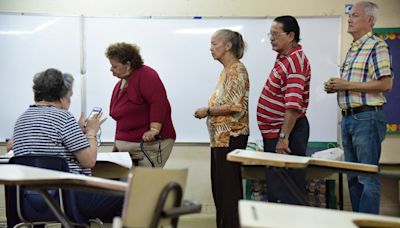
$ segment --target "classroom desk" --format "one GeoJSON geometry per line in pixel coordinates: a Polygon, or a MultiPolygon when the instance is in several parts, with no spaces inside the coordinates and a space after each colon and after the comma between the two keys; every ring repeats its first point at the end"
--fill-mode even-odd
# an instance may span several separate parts
{"type": "Polygon", "coordinates": [[[264,202],[245,200],[239,200],[239,211],[240,223],[242,228],[280,227],[313,228],[346,228],[369,227],[383,227],[388,228],[393,227],[400,227],[400,218],[385,216],[375,215],[345,211],[340,211],[329,209],[324,209],[312,207],[264,202]]]}
{"type": "Polygon", "coordinates": [[[318,158],[300,156],[281,154],[266,152],[262,152],[243,150],[237,149],[227,154],[227,159],[230,161],[239,162],[248,165],[260,165],[277,167],[284,168],[295,168],[304,169],[312,166],[315,167],[330,168],[369,173],[378,173],[378,166],[374,165],[364,164],[349,162],[330,160],[318,158]]]}
{"type": "Polygon", "coordinates": [[[128,152],[99,152],[97,155],[97,159],[96,164],[94,168],[92,168],[92,176],[100,177],[110,179],[127,179],[129,173],[132,166],[132,160],[128,152]]]}
{"type": "Polygon", "coordinates": [[[9,155],[0,155],[0,164],[8,164],[10,157],[9,155]]]}
{"type": "Polygon", "coordinates": [[[61,210],[56,204],[46,190],[50,188],[68,188],[84,190],[87,189],[110,193],[113,194],[119,194],[123,195],[128,188],[128,184],[124,182],[109,180],[101,178],[75,174],[33,167],[11,164],[0,165],[0,184],[9,185],[13,185],[28,186],[36,189],[43,197],[46,202],[64,227],[72,227],[61,210]]]}
{"type": "MultiPolygon", "coordinates": [[[[349,162],[330,160],[318,158],[290,155],[265,152],[260,152],[237,149],[227,154],[227,160],[242,163],[243,167],[245,168],[249,166],[258,165],[283,168],[305,169],[313,173],[318,169],[318,174],[329,175],[336,173],[349,173],[359,175],[375,175],[379,172],[378,166],[374,165],[364,164],[349,162]]],[[[292,182],[286,172],[276,168],[277,173],[297,198],[306,205],[306,200],[297,185],[292,182]]],[[[343,189],[341,176],[340,175],[339,186],[340,209],[343,209],[343,189]]]]}
{"type": "MultiPolygon", "coordinates": [[[[94,168],[92,168],[92,176],[105,178],[110,179],[126,179],[132,167],[132,161],[130,156],[128,152],[99,152],[97,155],[97,159],[96,164],[94,168]]],[[[0,164],[8,164],[9,160],[12,157],[9,155],[0,155],[0,164]]]]}
{"type": "Polygon", "coordinates": [[[115,163],[107,161],[97,161],[95,167],[92,168],[92,176],[97,177],[99,177],[109,179],[127,179],[128,175],[130,171],[130,168],[124,167],[115,163]]]}

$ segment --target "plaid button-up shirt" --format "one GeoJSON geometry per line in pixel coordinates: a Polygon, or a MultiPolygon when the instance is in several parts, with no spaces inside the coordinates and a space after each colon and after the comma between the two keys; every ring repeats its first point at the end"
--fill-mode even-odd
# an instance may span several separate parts
{"type": "MultiPolygon", "coordinates": [[[[347,54],[344,62],[341,68],[341,79],[354,82],[366,82],[378,79],[383,76],[391,76],[392,74],[390,54],[386,42],[377,37],[372,35],[372,33],[368,33],[358,40],[353,42],[347,54]]],[[[387,101],[382,93],[370,93],[350,91],[338,91],[338,103],[341,109],[353,108],[365,105],[372,106],[378,106],[382,105],[387,101]]]]}

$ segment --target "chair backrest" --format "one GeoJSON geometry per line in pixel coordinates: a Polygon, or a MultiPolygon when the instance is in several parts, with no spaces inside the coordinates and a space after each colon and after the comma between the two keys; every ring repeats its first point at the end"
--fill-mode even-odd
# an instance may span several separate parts
{"type": "MultiPolygon", "coordinates": [[[[40,194],[35,191],[25,187],[18,187],[7,187],[7,210],[10,210],[9,215],[17,213],[17,218],[11,216],[9,217],[15,220],[21,220],[10,222],[9,225],[12,223],[16,224],[21,221],[24,222],[52,222],[56,221],[56,218],[45,202],[40,194]]],[[[69,167],[64,158],[53,156],[27,155],[25,156],[14,156],[9,161],[10,164],[18,164],[55,170],[69,172],[69,167]]],[[[57,189],[52,190],[48,190],[49,193],[59,205],[62,204],[62,198],[61,191],[57,189]]]]}
{"type": "MultiPolygon", "coordinates": [[[[155,215],[159,216],[155,214],[161,193],[165,187],[172,183],[178,186],[179,184],[183,191],[185,189],[188,171],[187,169],[170,169],[152,168],[138,167],[132,169],[128,179],[129,185],[128,191],[126,192],[123,209],[122,218],[124,227],[150,227],[155,215]]],[[[174,202],[179,196],[178,201],[182,198],[175,192],[171,192],[168,196],[163,209],[174,207],[174,202]]],[[[172,219],[160,219],[159,225],[171,224],[172,219]]]]}
{"type": "Polygon", "coordinates": [[[55,156],[32,155],[25,155],[23,156],[15,156],[11,158],[10,157],[9,163],[12,164],[18,164],[35,167],[43,168],[47,169],[60,171],[69,172],[69,167],[65,159],[61,157],[55,156]]]}

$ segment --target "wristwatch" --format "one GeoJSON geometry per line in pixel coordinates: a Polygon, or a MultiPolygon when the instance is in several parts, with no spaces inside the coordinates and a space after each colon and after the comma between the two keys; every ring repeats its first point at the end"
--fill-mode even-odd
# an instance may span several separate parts
{"type": "Polygon", "coordinates": [[[279,139],[284,139],[289,137],[289,134],[288,134],[284,132],[280,132],[279,135],[279,139]]]}

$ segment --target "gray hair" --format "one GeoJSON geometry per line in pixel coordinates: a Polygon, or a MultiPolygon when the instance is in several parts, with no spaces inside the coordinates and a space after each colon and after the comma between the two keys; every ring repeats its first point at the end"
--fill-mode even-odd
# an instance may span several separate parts
{"type": "Polygon", "coordinates": [[[35,102],[46,101],[50,102],[58,100],[65,97],[70,90],[72,90],[73,80],[72,75],[68,74],[63,74],[58,69],[50,68],[42,72],[35,74],[33,81],[33,86],[34,98],[35,102]]]}
{"type": "Polygon", "coordinates": [[[74,79],[72,75],[68,73],[63,73],[63,77],[65,85],[66,86],[68,90],[72,90],[73,86],[74,79]]]}
{"type": "Polygon", "coordinates": [[[234,54],[236,58],[241,59],[243,56],[245,48],[245,43],[244,43],[242,35],[238,32],[227,29],[221,29],[215,32],[217,33],[215,34],[222,35],[224,39],[224,43],[231,42],[232,46],[231,50],[233,54],[234,54]]]}
{"type": "Polygon", "coordinates": [[[374,26],[377,20],[378,16],[378,5],[372,2],[368,1],[360,1],[362,2],[358,2],[355,4],[359,4],[363,6],[364,7],[364,11],[366,15],[374,17],[373,18],[372,26],[374,26]]]}

